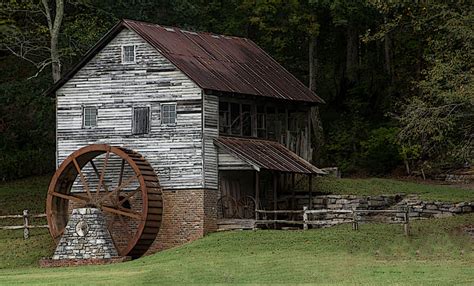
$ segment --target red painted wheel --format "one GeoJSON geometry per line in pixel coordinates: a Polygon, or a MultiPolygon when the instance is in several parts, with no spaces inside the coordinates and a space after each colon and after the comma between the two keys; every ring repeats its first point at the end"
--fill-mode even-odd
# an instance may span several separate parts
{"type": "Polygon", "coordinates": [[[116,247],[121,256],[139,257],[147,251],[157,236],[162,221],[162,202],[161,189],[157,175],[147,160],[137,152],[119,147],[115,147],[103,144],[95,144],[87,146],[76,151],[63,161],[51,180],[48,191],[46,209],[48,222],[51,235],[58,242],[68,221],[69,216],[73,208],[84,207],[95,207],[101,209],[106,219],[109,231],[116,247]]]}

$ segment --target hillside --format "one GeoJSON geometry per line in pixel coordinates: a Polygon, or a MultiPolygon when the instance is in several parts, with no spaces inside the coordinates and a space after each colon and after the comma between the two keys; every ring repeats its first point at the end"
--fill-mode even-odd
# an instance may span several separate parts
{"type": "MultiPolygon", "coordinates": [[[[324,229],[305,231],[250,231],[215,233],[190,244],[126,263],[104,266],[52,269],[39,269],[36,263],[40,257],[52,255],[53,245],[46,230],[33,230],[31,239],[23,240],[21,231],[0,231],[0,284],[10,285],[17,283],[40,284],[56,283],[65,284],[108,284],[112,282],[122,284],[132,284],[161,283],[165,284],[188,283],[306,283],[379,285],[384,283],[415,284],[474,284],[474,242],[463,230],[465,226],[474,224],[474,214],[449,218],[412,222],[412,237],[406,238],[400,225],[373,224],[362,225],[357,233],[347,225],[324,229]]],[[[0,200],[2,212],[15,213],[26,207],[36,212],[42,212],[45,192],[48,181],[46,177],[0,185],[0,200]]],[[[368,180],[365,184],[376,184],[379,180],[368,180]]],[[[464,194],[458,189],[454,189],[453,193],[464,194]]]]}

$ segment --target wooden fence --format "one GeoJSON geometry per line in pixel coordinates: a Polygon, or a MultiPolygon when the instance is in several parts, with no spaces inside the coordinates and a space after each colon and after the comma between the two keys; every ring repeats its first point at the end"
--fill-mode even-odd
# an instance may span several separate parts
{"type": "Polygon", "coordinates": [[[30,233],[29,229],[34,228],[48,228],[48,225],[30,225],[29,220],[31,218],[42,218],[46,217],[46,214],[42,214],[30,215],[28,210],[24,210],[22,215],[8,215],[0,216],[0,219],[2,219],[17,218],[15,219],[23,218],[23,225],[17,226],[0,226],[0,230],[11,230],[22,229],[24,230],[23,234],[25,239],[29,238],[30,233]]]}
{"type": "Polygon", "coordinates": [[[309,210],[306,206],[301,210],[256,210],[256,219],[255,224],[275,224],[279,223],[283,224],[302,225],[304,230],[308,230],[308,225],[333,225],[345,223],[352,223],[353,230],[358,230],[361,221],[358,217],[358,214],[381,213],[386,213],[403,214],[403,220],[399,221],[394,221],[391,223],[399,223],[404,225],[404,232],[406,236],[409,236],[410,231],[409,222],[409,208],[405,208],[404,210],[360,210],[356,209],[348,210],[339,210],[327,209],[309,210]],[[310,214],[329,214],[327,213],[338,214],[350,214],[350,218],[348,222],[334,221],[327,219],[311,220],[308,218],[310,214]],[[297,214],[302,215],[302,220],[285,220],[277,219],[277,214],[288,214],[293,215],[297,214]],[[259,214],[274,214],[274,219],[259,219],[259,214]]]}

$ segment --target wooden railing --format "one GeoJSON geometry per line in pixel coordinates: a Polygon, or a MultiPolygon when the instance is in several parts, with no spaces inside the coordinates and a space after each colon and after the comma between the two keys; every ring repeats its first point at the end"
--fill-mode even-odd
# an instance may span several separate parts
{"type": "Polygon", "coordinates": [[[29,220],[31,218],[42,218],[46,217],[46,214],[42,214],[30,215],[28,210],[24,210],[22,215],[8,215],[0,216],[0,219],[8,219],[12,218],[16,219],[23,218],[23,225],[15,226],[0,226],[0,230],[12,230],[23,229],[23,235],[25,239],[29,238],[30,232],[29,230],[32,228],[48,228],[48,225],[30,225],[29,220]]]}
{"type": "Polygon", "coordinates": [[[380,213],[386,213],[403,214],[403,220],[390,222],[393,223],[399,223],[404,225],[404,232],[407,237],[409,234],[409,208],[405,208],[404,210],[362,210],[358,209],[346,210],[322,209],[314,210],[309,210],[306,206],[301,210],[256,210],[256,219],[255,224],[275,224],[280,223],[280,224],[303,225],[303,229],[307,230],[309,225],[326,225],[348,223],[352,223],[353,230],[358,230],[361,221],[358,217],[359,214],[380,213]],[[350,218],[347,218],[346,222],[337,221],[335,222],[330,219],[309,220],[309,214],[350,214],[350,218]],[[302,220],[294,220],[296,219],[286,220],[278,219],[277,214],[290,214],[288,215],[297,214],[302,215],[302,220]],[[260,219],[258,214],[273,214],[274,219],[260,219]]]}

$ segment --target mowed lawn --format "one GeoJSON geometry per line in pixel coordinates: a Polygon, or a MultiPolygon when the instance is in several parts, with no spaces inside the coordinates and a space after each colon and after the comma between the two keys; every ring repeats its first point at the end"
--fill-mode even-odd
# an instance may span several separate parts
{"type": "MultiPolygon", "coordinates": [[[[307,283],[345,285],[376,285],[385,284],[408,285],[474,285],[474,241],[462,229],[474,225],[474,214],[462,216],[413,222],[411,237],[404,237],[402,225],[372,224],[362,224],[359,231],[353,231],[348,224],[330,228],[305,231],[272,231],[268,230],[215,233],[187,245],[162,252],[130,262],[111,265],[48,269],[39,269],[35,262],[42,256],[51,255],[54,248],[50,238],[44,230],[33,233],[31,240],[23,240],[21,231],[0,231],[0,285],[27,284],[108,285],[112,283],[134,285],[144,284],[245,283],[267,284],[284,283],[288,284],[307,283]]],[[[5,194],[17,193],[12,188],[36,189],[41,185],[41,179],[35,179],[34,188],[26,182],[0,185],[0,205],[7,205],[5,194]]],[[[24,206],[44,205],[44,202],[14,200],[24,206]]]]}

